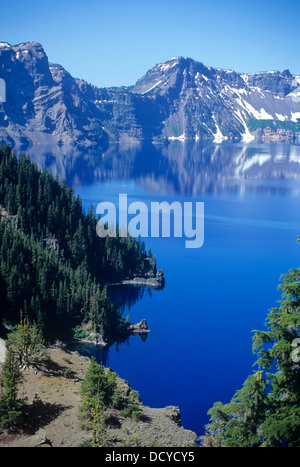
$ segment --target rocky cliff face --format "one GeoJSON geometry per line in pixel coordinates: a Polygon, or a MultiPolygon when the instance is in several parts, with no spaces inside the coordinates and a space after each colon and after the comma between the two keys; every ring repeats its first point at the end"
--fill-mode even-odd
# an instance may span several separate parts
{"type": "Polygon", "coordinates": [[[65,70],[59,65],[50,64],[46,55],[41,45],[37,43],[28,43],[12,46],[1,43],[0,48],[0,75],[6,84],[6,102],[0,104],[0,139],[17,146],[26,149],[31,145],[38,144],[60,146],[75,146],[89,147],[95,144],[105,144],[108,139],[101,127],[98,110],[92,102],[86,100],[76,80],[65,70]]]}
{"type": "Polygon", "coordinates": [[[260,142],[265,143],[279,143],[296,144],[300,144],[300,125],[297,125],[297,129],[279,128],[274,127],[274,123],[270,123],[270,124],[264,127],[258,128],[255,132],[256,137],[260,142]]]}
{"type": "Polygon", "coordinates": [[[208,138],[219,142],[224,140],[235,141],[250,141],[259,136],[260,123],[269,120],[298,123],[300,116],[300,77],[291,75],[290,71],[278,72],[268,72],[249,74],[242,74],[229,70],[214,69],[188,58],[177,57],[165,63],[157,65],[142,78],[138,80],[132,92],[155,99],[163,98],[167,103],[166,119],[162,122],[163,127],[162,134],[168,137],[187,138],[208,138]],[[255,131],[251,133],[248,126],[250,119],[257,122],[255,131]]]}
{"type": "Polygon", "coordinates": [[[206,139],[218,142],[225,141],[250,141],[255,140],[297,142],[300,130],[300,76],[294,76],[289,71],[243,74],[230,70],[213,69],[189,58],[177,57],[154,67],[132,87],[106,88],[99,89],[81,80],[73,78],[62,66],[49,63],[45,52],[40,44],[34,42],[13,46],[0,42],[0,78],[6,83],[6,102],[0,102],[0,139],[25,149],[35,144],[63,147],[106,148],[109,142],[135,142],[143,140],[182,139],[206,139]]]}

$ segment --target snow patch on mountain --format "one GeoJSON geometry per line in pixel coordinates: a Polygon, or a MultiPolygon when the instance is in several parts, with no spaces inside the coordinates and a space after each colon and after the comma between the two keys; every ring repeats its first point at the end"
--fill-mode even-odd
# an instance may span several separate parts
{"type": "Polygon", "coordinates": [[[285,121],[289,119],[288,118],[286,115],[282,115],[277,113],[275,114],[277,119],[281,121],[285,121]]]}
{"type": "Polygon", "coordinates": [[[248,143],[254,140],[255,138],[250,132],[244,118],[241,113],[241,110],[239,109],[236,111],[235,112],[239,120],[242,124],[244,128],[244,133],[241,134],[242,141],[246,143],[248,143]]]}
{"type": "Polygon", "coordinates": [[[146,91],[142,92],[142,94],[146,94],[147,93],[153,89],[157,86],[163,81],[161,80],[159,80],[159,81],[148,89],[146,91]]]}
{"type": "Polygon", "coordinates": [[[300,75],[293,75],[287,70],[280,72],[238,73],[232,70],[214,69],[190,58],[174,57],[166,62],[155,65],[131,87],[113,88],[97,88],[80,79],[75,79],[60,65],[50,63],[40,43],[34,42],[11,46],[5,42],[0,42],[0,60],[1,78],[7,82],[9,96],[17,96],[13,107],[4,102],[0,106],[0,116],[6,124],[0,127],[0,138],[11,141],[18,141],[26,147],[41,141],[53,141],[59,145],[79,144],[86,147],[101,145],[106,146],[109,141],[140,141],[144,140],[161,141],[166,138],[180,141],[206,139],[219,143],[227,140],[231,142],[250,142],[257,138],[266,138],[273,135],[274,141],[282,141],[284,137],[290,141],[300,143],[300,75]]]}
{"type": "Polygon", "coordinates": [[[157,66],[161,69],[160,70],[164,72],[172,68],[178,64],[178,57],[174,57],[169,61],[165,63],[160,64],[157,66]]]}
{"type": "Polygon", "coordinates": [[[291,115],[291,121],[295,122],[299,121],[297,120],[300,119],[300,112],[292,112],[291,115]]]}
{"type": "Polygon", "coordinates": [[[216,129],[217,131],[214,133],[213,134],[214,137],[213,142],[220,143],[228,139],[228,137],[224,136],[221,131],[218,124],[217,123],[216,118],[213,114],[213,119],[215,123],[216,129]]]}
{"type": "Polygon", "coordinates": [[[183,134],[177,137],[176,136],[172,136],[168,137],[169,140],[173,140],[184,141],[186,140],[186,137],[184,133],[183,134]]]}

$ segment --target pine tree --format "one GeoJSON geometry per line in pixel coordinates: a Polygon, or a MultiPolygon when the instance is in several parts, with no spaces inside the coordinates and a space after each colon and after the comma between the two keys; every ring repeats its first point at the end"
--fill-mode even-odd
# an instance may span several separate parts
{"type": "Polygon", "coordinates": [[[26,368],[28,365],[32,364],[37,354],[43,350],[43,338],[41,333],[38,329],[35,323],[31,324],[28,319],[29,318],[24,317],[21,310],[20,323],[16,327],[14,331],[8,335],[7,344],[9,348],[11,348],[17,357],[19,366],[22,369],[26,368]]]}
{"type": "Polygon", "coordinates": [[[259,355],[257,365],[262,369],[267,371],[275,367],[276,371],[268,374],[270,380],[269,409],[268,416],[261,427],[263,446],[281,446],[287,443],[290,446],[300,446],[300,368],[299,361],[294,361],[293,354],[294,349],[293,344],[299,338],[300,330],[300,269],[293,269],[287,274],[282,277],[282,284],[278,287],[282,292],[282,300],[278,302],[280,306],[272,309],[269,313],[267,323],[269,331],[256,331],[253,340],[253,348],[259,355]]]}
{"type": "MultiPolygon", "coordinates": [[[[2,304],[1,319],[5,318],[13,324],[18,322],[20,308],[27,304],[26,312],[29,319],[36,322],[48,338],[52,337],[56,321],[59,317],[61,330],[68,332],[89,319],[91,300],[91,292],[94,283],[100,284],[117,281],[129,277],[136,271],[142,271],[146,255],[145,246],[131,238],[101,238],[97,236],[95,212],[91,206],[87,215],[83,211],[80,198],[74,196],[74,191],[56,179],[47,171],[40,172],[35,164],[31,163],[29,157],[22,154],[18,161],[16,153],[12,153],[9,146],[0,147],[0,206],[17,218],[0,219],[0,280],[2,304]],[[49,245],[54,238],[57,246],[55,250],[49,245]]],[[[117,332],[121,318],[116,307],[113,307],[108,298],[104,301],[98,294],[92,298],[93,315],[98,316],[96,325],[103,334],[112,335],[117,332]]]]}
{"type": "MultiPolygon", "coordinates": [[[[228,447],[246,447],[259,445],[260,441],[259,429],[260,425],[264,419],[267,406],[267,396],[265,392],[268,382],[257,372],[246,379],[242,389],[237,392],[229,403],[224,405],[220,402],[216,403],[212,409],[208,412],[211,417],[211,423],[209,426],[209,432],[208,439],[214,439],[215,446],[228,447]],[[213,434],[212,438],[209,436],[213,434]]],[[[203,442],[207,444],[207,437],[203,442]]]]}
{"type": "Polygon", "coordinates": [[[238,391],[228,404],[216,403],[208,412],[211,417],[202,441],[204,446],[235,446],[300,447],[300,360],[297,346],[300,341],[300,269],[291,269],[288,274],[282,276],[279,288],[282,292],[282,298],[279,302],[279,306],[272,308],[267,318],[267,330],[254,330],[253,345],[253,350],[258,356],[256,363],[259,371],[247,378],[242,389],[238,391]]]}
{"type": "Polygon", "coordinates": [[[2,371],[2,376],[4,392],[0,397],[0,427],[11,429],[19,424],[21,420],[23,403],[17,398],[17,385],[21,377],[18,356],[13,346],[8,341],[6,344],[6,351],[5,362],[2,371]]]}
{"type": "Polygon", "coordinates": [[[93,409],[95,408],[95,399],[96,401],[100,400],[100,382],[101,372],[100,365],[96,361],[93,356],[90,361],[90,364],[81,385],[81,393],[82,403],[80,409],[83,412],[88,415],[89,419],[91,417],[93,409]]]}
{"type": "Polygon", "coordinates": [[[103,402],[98,402],[92,411],[92,438],[90,444],[91,447],[104,447],[108,446],[108,439],[109,437],[106,425],[106,421],[105,408],[103,402]]]}

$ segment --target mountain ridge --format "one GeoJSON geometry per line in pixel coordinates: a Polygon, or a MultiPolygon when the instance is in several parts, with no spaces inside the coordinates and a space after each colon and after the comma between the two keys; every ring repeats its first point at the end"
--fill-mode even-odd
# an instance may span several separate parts
{"type": "Polygon", "coordinates": [[[277,142],[300,143],[300,75],[292,75],[289,70],[243,73],[210,67],[189,57],[174,57],[163,63],[159,63],[150,69],[132,86],[98,88],[81,79],[75,78],[61,65],[50,63],[42,45],[37,42],[27,42],[16,45],[0,42],[0,77],[6,83],[6,102],[0,102],[0,139],[25,150],[37,144],[67,148],[106,149],[111,142],[135,143],[144,140],[159,142],[175,139],[207,140],[219,143],[223,141],[236,142],[277,142]]]}
{"type": "Polygon", "coordinates": [[[232,70],[215,69],[189,58],[178,57],[162,64],[157,65],[147,72],[145,76],[138,81],[132,91],[143,95],[147,94],[169,96],[172,90],[174,99],[182,102],[177,106],[178,111],[182,110],[185,115],[185,122],[178,120],[178,112],[171,115],[171,125],[177,120],[178,132],[181,136],[196,137],[204,133],[209,138],[209,133],[217,140],[233,139],[238,140],[240,135],[244,141],[254,140],[255,136],[251,135],[247,124],[251,118],[259,120],[292,121],[296,123],[300,115],[299,109],[300,93],[300,76],[294,76],[287,70],[280,72],[238,73],[232,70]]]}

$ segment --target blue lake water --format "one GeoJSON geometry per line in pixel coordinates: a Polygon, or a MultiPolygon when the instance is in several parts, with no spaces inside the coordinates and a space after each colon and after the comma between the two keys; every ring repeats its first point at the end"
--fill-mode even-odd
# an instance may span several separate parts
{"type": "Polygon", "coordinates": [[[81,197],[85,208],[103,201],[111,201],[117,205],[119,193],[127,193],[129,203],[142,200],[148,207],[152,201],[204,202],[204,245],[198,249],[185,249],[185,238],[143,238],[156,257],[158,267],[163,267],[166,280],[165,288],[159,291],[144,289],[135,303],[124,307],[123,316],[129,315],[133,323],[145,318],[151,331],[144,342],[139,336],[132,336],[126,343],[112,346],[106,356],[94,347],[83,346],[81,352],[100,358],[139,392],[144,403],[153,407],[180,406],[183,425],[201,435],[209,419],[207,412],[216,401],[228,402],[254,368],[255,357],[252,353],[252,329],[263,329],[268,312],[280,297],[277,287],[281,275],[300,264],[300,245],[296,244],[300,231],[300,148],[296,146],[274,145],[208,145],[173,142],[168,146],[156,147],[152,145],[111,149],[102,155],[73,161],[73,166],[65,171],[66,180],[81,197]]]}

